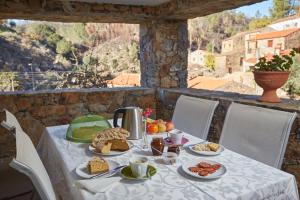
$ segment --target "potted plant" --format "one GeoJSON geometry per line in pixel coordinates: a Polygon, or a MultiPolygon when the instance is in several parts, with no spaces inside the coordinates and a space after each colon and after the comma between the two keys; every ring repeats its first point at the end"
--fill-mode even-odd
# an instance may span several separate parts
{"type": "Polygon", "coordinates": [[[293,64],[293,58],[297,52],[298,54],[300,50],[293,49],[289,54],[280,56],[281,55],[274,55],[272,59],[268,59],[264,57],[260,58],[258,62],[252,67],[255,81],[259,86],[263,88],[263,93],[261,97],[260,96],[260,101],[267,102],[276,103],[281,102],[280,98],[276,95],[276,90],[284,85],[288,79],[291,67],[293,64]]]}

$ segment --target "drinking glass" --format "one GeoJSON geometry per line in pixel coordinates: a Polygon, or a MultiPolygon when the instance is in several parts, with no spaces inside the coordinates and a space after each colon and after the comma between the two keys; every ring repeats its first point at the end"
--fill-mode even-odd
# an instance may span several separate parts
{"type": "Polygon", "coordinates": [[[143,117],[142,122],[142,138],[143,142],[142,147],[144,149],[148,149],[149,147],[149,145],[147,135],[147,129],[146,125],[147,127],[147,122],[146,118],[143,117]]]}

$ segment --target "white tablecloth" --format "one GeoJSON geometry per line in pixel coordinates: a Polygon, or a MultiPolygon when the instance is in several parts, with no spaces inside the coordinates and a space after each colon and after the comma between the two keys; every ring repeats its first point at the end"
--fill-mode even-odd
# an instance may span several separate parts
{"type": "MultiPolygon", "coordinates": [[[[75,168],[81,163],[90,159],[94,155],[88,149],[88,145],[75,143],[67,141],[65,137],[68,125],[47,127],[38,145],[38,150],[56,190],[63,199],[104,199],[119,200],[132,199],[137,200],[141,199],[146,200],[170,200],[189,199],[206,200],[215,199],[219,200],[228,199],[250,199],[248,200],[273,199],[299,199],[295,177],[292,175],[233,152],[229,150],[225,150],[221,155],[208,157],[201,157],[182,150],[179,157],[179,162],[175,166],[169,165],[159,164],[155,159],[150,152],[142,152],[135,147],[125,154],[120,156],[108,158],[123,164],[128,164],[128,160],[131,156],[138,155],[143,155],[148,156],[152,164],[157,167],[158,173],[150,180],[143,182],[133,182],[122,180],[113,187],[104,193],[92,194],[85,190],[79,189],[74,185],[75,181],[80,179],[75,173],[75,168]],[[196,159],[207,159],[216,161],[222,163],[227,168],[227,172],[222,178],[211,181],[205,181],[189,177],[180,171],[180,164],[187,161],[195,160],[196,159]]],[[[184,134],[190,141],[191,144],[201,140],[188,134],[184,134]]],[[[142,141],[132,141],[138,144],[142,141]]]]}

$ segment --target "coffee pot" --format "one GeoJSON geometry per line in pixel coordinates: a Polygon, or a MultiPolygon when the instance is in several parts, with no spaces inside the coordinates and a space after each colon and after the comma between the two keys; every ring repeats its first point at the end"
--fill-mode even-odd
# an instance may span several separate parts
{"type": "Polygon", "coordinates": [[[120,108],[116,110],[115,111],[113,121],[113,126],[115,127],[119,127],[118,123],[119,115],[120,114],[122,114],[121,123],[121,127],[129,131],[130,132],[130,136],[126,139],[133,140],[142,139],[143,135],[143,129],[142,114],[142,110],[138,107],[126,107],[124,108],[120,108]]]}

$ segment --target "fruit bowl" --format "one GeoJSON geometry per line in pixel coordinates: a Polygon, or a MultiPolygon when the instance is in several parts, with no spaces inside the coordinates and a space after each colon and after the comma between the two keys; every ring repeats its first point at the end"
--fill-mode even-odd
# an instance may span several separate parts
{"type": "Polygon", "coordinates": [[[174,129],[174,124],[170,121],[165,121],[161,119],[155,120],[148,118],[147,120],[146,129],[148,134],[155,134],[164,133],[170,131],[174,129]]]}

